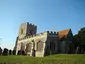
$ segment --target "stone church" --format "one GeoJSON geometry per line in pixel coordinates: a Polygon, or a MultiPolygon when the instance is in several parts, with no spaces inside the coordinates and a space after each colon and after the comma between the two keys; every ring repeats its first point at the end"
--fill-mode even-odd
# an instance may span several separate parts
{"type": "Polygon", "coordinates": [[[41,57],[53,54],[61,54],[68,53],[70,51],[73,38],[73,35],[71,29],[68,29],[57,32],[55,31],[56,32],[52,31],[48,31],[37,34],[37,26],[34,25],[27,22],[28,23],[25,23],[21,24],[19,31],[19,33],[17,37],[15,46],[16,54],[16,56],[19,50],[20,50],[24,51],[26,55],[30,56],[41,57]]]}

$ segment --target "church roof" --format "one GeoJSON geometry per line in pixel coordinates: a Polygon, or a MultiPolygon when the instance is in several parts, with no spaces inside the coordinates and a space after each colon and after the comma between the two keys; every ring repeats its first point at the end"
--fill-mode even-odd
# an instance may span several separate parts
{"type": "Polygon", "coordinates": [[[59,39],[66,38],[68,34],[71,29],[67,29],[65,30],[59,31],[58,34],[59,39]]]}

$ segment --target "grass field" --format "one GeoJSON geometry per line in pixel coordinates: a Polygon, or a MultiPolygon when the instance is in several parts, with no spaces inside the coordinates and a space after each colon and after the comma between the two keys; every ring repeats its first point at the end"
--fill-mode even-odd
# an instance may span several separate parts
{"type": "Polygon", "coordinates": [[[84,55],[80,54],[55,54],[57,55],[52,55],[44,57],[36,57],[22,56],[0,56],[0,64],[85,64],[85,55],[83,54],[84,55]]]}

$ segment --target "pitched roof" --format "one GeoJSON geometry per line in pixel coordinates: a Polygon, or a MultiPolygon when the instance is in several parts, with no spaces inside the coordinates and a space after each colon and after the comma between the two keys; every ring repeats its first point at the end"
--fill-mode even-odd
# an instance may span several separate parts
{"type": "Polygon", "coordinates": [[[67,29],[65,30],[59,31],[58,34],[59,39],[64,38],[62,37],[66,38],[68,34],[71,29],[67,29]]]}

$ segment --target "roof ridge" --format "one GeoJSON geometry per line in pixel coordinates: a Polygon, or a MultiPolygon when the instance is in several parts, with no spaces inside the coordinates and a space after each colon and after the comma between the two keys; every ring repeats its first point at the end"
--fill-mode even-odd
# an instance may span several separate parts
{"type": "Polygon", "coordinates": [[[65,36],[66,38],[69,33],[71,29],[68,29],[64,30],[60,31],[59,30],[58,35],[60,39],[64,36],[65,36]]]}
{"type": "Polygon", "coordinates": [[[72,29],[67,29],[58,31],[59,32],[69,30],[70,31],[72,29]]]}

